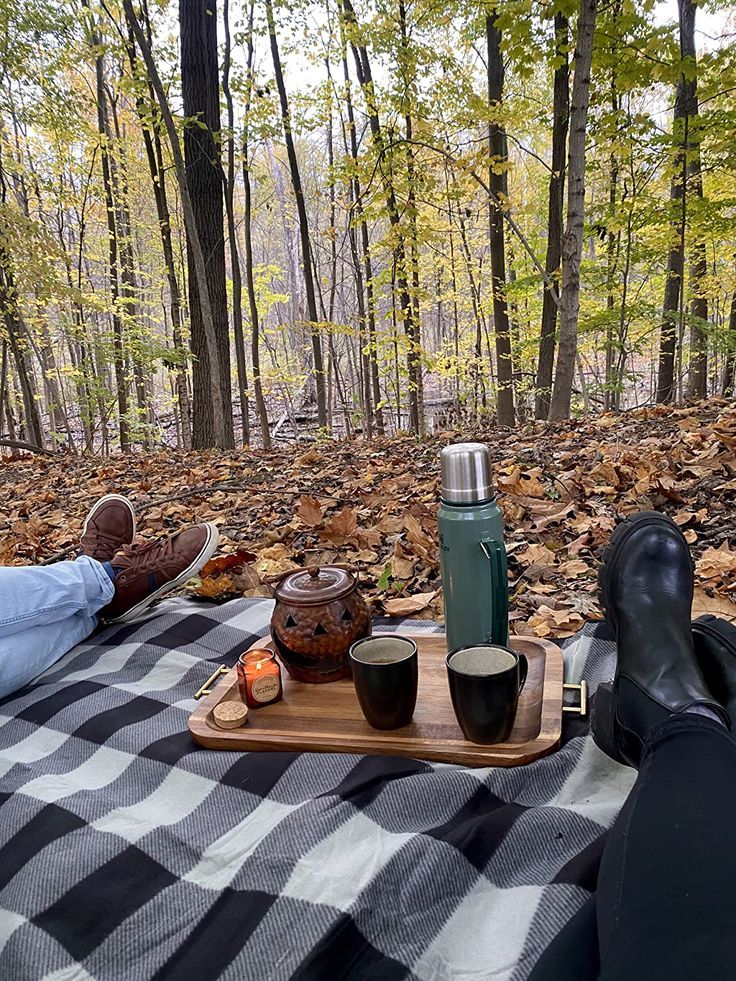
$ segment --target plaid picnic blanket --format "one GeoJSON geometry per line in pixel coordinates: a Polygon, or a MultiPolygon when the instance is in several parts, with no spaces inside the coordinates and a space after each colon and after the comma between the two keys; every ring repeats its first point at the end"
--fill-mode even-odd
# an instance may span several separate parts
{"type": "MultiPolygon", "coordinates": [[[[585,721],[572,719],[559,752],[523,768],[478,770],[393,757],[209,751],[195,746],[186,727],[194,693],[218,663],[233,664],[239,652],[268,630],[270,601],[237,601],[221,607],[170,599],[144,621],[105,629],[68,654],[35,684],[0,702],[0,978],[4,981],[110,981],[315,978],[524,979],[544,948],[594,888],[604,837],[634,779],[632,772],[607,760],[591,742],[585,721]]],[[[593,686],[612,669],[613,645],[598,626],[589,625],[566,649],[567,674],[576,679],[584,674],[593,686]]],[[[408,623],[403,629],[428,629],[428,624],[408,623]]]]}

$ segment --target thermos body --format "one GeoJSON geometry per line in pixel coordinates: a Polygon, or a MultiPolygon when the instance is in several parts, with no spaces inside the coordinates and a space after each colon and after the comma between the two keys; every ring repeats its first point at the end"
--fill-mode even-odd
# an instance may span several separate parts
{"type": "Polygon", "coordinates": [[[457,444],[442,451],[443,488],[438,518],[446,630],[448,650],[481,643],[508,644],[508,588],[506,555],[503,537],[502,515],[492,488],[488,450],[483,444],[457,444]]]}

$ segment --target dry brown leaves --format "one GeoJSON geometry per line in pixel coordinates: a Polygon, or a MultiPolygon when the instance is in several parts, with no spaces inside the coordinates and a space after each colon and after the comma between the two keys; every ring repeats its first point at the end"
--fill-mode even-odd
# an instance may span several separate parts
{"type": "Polygon", "coordinates": [[[727,615],[736,605],[736,544],[733,507],[736,494],[736,408],[719,399],[695,406],[675,409],[660,407],[554,426],[530,425],[516,432],[444,433],[420,440],[406,436],[366,444],[358,441],[314,445],[304,451],[292,445],[272,452],[165,453],[107,459],[4,458],[0,471],[0,564],[32,564],[76,543],[85,513],[96,497],[109,492],[126,493],[140,509],[139,532],[144,537],[168,533],[195,520],[215,521],[222,535],[221,554],[188,589],[215,602],[235,596],[269,596],[273,590],[266,580],[309,564],[340,562],[359,567],[361,587],[376,613],[441,619],[442,603],[436,518],[440,447],[459,438],[485,440],[491,448],[500,502],[504,510],[509,556],[512,631],[546,637],[570,636],[587,620],[599,616],[595,578],[601,554],[618,517],[647,507],[670,513],[689,539],[696,558],[696,609],[727,615]]]}

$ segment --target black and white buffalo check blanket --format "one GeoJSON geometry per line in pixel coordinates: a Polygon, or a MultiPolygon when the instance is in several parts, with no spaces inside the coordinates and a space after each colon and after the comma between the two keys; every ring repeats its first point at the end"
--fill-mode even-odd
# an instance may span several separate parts
{"type": "MultiPolygon", "coordinates": [[[[211,751],[195,746],[186,727],[194,693],[219,663],[233,664],[239,652],[268,630],[270,601],[240,601],[218,607],[171,599],[141,622],[106,629],[69,653],[34,684],[0,702],[0,981],[109,981],[249,979],[511,979],[525,979],[541,952],[594,888],[605,835],[633,781],[632,772],[609,761],[593,746],[584,721],[571,717],[560,751],[525,768],[471,769],[392,757],[211,751]]],[[[612,673],[613,644],[591,624],[565,649],[568,679],[584,675],[592,685],[612,673]]]]}

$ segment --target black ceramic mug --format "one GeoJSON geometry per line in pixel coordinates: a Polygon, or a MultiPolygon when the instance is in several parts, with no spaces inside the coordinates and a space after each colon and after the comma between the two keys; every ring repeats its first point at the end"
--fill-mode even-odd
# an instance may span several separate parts
{"type": "Polygon", "coordinates": [[[367,721],[376,729],[389,730],[403,727],[411,721],[416,704],[418,680],[418,657],[416,644],[408,638],[396,635],[376,635],[359,640],[351,646],[349,654],[354,684],[361,709],[367,721]]]}
{"type": "Polygon", "coordinates": [[[454,710],[461,729],[468,740],[480,744],[494,744],[507,740],[512,730],[520,695],[527,677],[528,665],[525,656],[501,645],[481,644],[459,648],[450,652],[446,659],[449,686],[454,710]]]}

